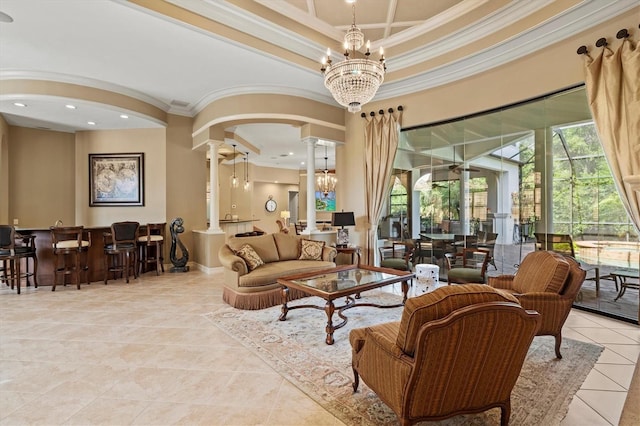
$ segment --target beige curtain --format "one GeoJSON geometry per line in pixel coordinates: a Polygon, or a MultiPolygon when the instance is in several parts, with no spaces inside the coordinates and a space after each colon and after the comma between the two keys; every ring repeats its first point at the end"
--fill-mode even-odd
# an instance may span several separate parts
{"type": "Polygon", "coordinates": [[[397,119],[392,113],[367,118],[368,122],[365,128],[365,186],[367,238],[365,244],[365,264],[374,265],[377,246],[377,225],[380,219],[390,183],[398,144],[400,128],[399,123],[400,115],[397,119]]]}
{"type": "Polygon", "coordinates": [[[626,38],[615,52],[606,46],[594,60],[587,54],[585,65],[587,91],[591,110],[606,157],[624,205],[638,232],[640,232],[640,51],[638,44],[626,38]]]}

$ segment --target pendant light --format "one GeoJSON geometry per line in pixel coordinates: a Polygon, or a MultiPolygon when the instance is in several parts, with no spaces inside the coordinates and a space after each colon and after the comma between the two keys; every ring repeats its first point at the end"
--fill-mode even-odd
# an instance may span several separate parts
{"type": "Polygon", "coordinates": [[[245,179],[243,187],[244,191],[249,191],[250,189],[250,184],[248,170],[248,158],[249,152],[246,152],[245,159],[244,157],[245,165],[245,179]]]}
{"type": "Polygon", "coordinates": [[[233,188],[237,188],[239,184],[239,181],[236,174],[236,144],[233,144],[233,173],[231,177],[231,187],[233,188]]]}

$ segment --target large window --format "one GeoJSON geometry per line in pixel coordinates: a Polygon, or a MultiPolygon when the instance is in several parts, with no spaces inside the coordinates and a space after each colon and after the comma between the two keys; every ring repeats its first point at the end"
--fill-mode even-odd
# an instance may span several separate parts
{"type": "Polygon", "coordinates": [[[402,172],[422,176],[421,181],[408,195],[407,206],[418,202],[419,208],[411,209],[417,217],[411,223],[420,223],[420,230],[412,233],[416,239],[421,232],[475,235],[497,234],[494,251],[495,267],[490,268],[489,275],[514,274],[521,261],[528,253],[537,249],[536,234],[563,234],[572,238],[575,257],[590,271],[599,270],[600,279],[597,293],[595,276],[590,272],[575,305],[628,319],[638,320],[638,293],[627,292],[620,298],[613,282],[606,277],[617,268],[640,268],[640,246],[637,235],[624,209],[617,192],[590,113],[584,87],[578,87],[534,100],[484,113],[445,122],[402,130],[395,166],[402,172]]]}

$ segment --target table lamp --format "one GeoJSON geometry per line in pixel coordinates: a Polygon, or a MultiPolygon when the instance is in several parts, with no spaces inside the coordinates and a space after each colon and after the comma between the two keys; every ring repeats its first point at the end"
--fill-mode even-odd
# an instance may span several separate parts
{"type": "Polygon", "coordinates": [[[288,220],[290,217],[290,211],[283,210],[285,211],[281,211],[280,215],[284,222],[285,227],[289,226],[288,225],[288,220]]]}
{"type": "Polygon", "coordinates": [[[347,247],[349,243],[348,230],[343,227],[348,226],[355,226],[354,212],[332,212],[331,225],[334,226],[339,226],[342,228],[337,231],[337,247],[347,247]]]}

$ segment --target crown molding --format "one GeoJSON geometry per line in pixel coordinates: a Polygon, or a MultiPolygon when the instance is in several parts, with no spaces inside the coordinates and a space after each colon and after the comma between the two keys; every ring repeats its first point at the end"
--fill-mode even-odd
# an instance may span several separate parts
{"type": "Polygon", "coordinates": [[[400,56],[387,58],[388,68],[393,70],[406,68],[429,60],[455,50],[492,34],[511,24],[520,20],[534,12],[545,7],[555,0],[538,0],[524,2],[514,1],[485,19],[461,28],[443,38],[438,39],[411,51],[404,53],[400,56]]]}
{"type": "Polygon", "coordinates": [[[109,83],[95,79],[73,75],[58,73],[37,71],[10,69],[0,70],[0,80],[38,80],[72,84],[106,91],[116,93],[139,100],[161,109],[166,112],[170,109],[169,105],[156,98],[154,98],[144,93],[115,84],[109,83]]]}
{"type": "MultiPolygon", "coordinates": [[[[620,0],[610,3],[606,3],[596,0],[586,0],[553,20],[545,22],[533,30],[472,55],[402,80],[383,83],[374,99],[381,100],[409,94],[447,84],[486,71],[530,54],[608,20],[638,6],[637,0],[620,0]]],[[[393,62],[387,61],[390,69],[393,62]]]]}

